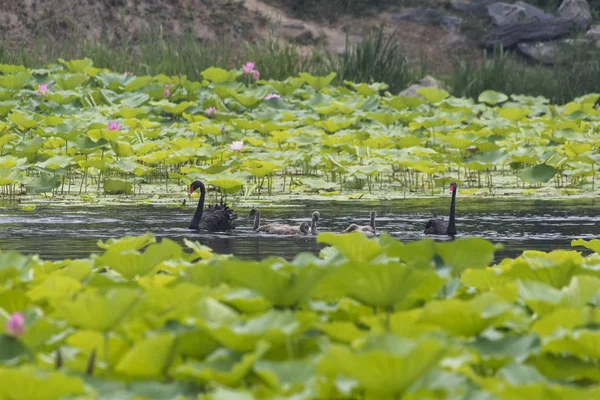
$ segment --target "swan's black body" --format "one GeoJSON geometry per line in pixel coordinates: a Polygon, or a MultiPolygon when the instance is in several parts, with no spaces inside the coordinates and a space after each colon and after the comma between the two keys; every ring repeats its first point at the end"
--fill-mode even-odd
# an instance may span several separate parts
{"type": "Polygon", "coordinates": [[[457,234],[455,222],[455,201],[457,189],[457,185],[455,182],[451,182],[450,188],[452,195],[449,220],[437,219],[431,219],[427,222],[424,233],[432,235],[445,235],[454,236],[457,234]]]}
{"type": "Polygon", "coordinates": [[[189,228],[197,231],[222,232],[232,231],[235,228],[233,222],[237,217],[227,205],[221,202],[221,204],[210,205],[204,210],[204,204],[206,193],[205,185],[200,181],[194,181],[190,186],[190,194],[199,188],[201,193],[198,205],[191,222],[189,228]]]}

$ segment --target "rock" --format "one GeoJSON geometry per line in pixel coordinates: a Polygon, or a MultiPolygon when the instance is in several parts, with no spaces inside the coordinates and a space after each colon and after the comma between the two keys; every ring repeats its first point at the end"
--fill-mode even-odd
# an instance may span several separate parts
{"type": "Polygon", "coordinates": [[[422,97],[416,92],[420,88],[434,88],[443,89],[442,84],[431,76],[427,75],[417,84],[413,84],[406,89],[399,93],[399,96],[410,97],[422,97]]]}
{"type": "Polygon", "coordinates": [[[440,43],[443,49],[446,50],[456,51],[467,48],[469,46],[470,40],[464,35],[459,34],[451,31],[448,35],[444,35],[440,41],[440,43]]]}
{"type": "Polygon", "coordinates": [[[558,14],[562,17],[569,20],[573,21],[576,27],[580,29],[586,29],[590,27],[593,21],[593,20],[587,0],[563,0],[558,10],[558,14]]]}
{"type": "Polygon", "coordinates": [[[301,22],[290,22],[280,27],[280,32],[285,38],[294,43],[304,45],[310,44],[314,44],[317,40],[315,34],[310,30],[301,22]]]}
{"type": "Polygon", "coordinates": [[[543,21],[555,18],[553,15],[546,13],[540,9],[522,1],[519,1],[513,4],[501,2],[496,2],[489,5],[487,7],[489,15],[496,26],[502,26],[529,21],[543,21]]]}
{"type": "Polygon", "coordinates": [[[398,21],[404,21],[427,25],[439,25],[451,31],[455,32],[459,31],[463,21],[463,18],[453,15],[446,14],[439,9],[427,8],[411,8],[399,13],[392,14],[392,19],[398,21]]]}
{"type": "Polygon", "coordinates": [[[574,46],[586,45],[587,41],[584,39],[563,39],[561,40],[546,42],[539,42],[535,43],[531,42],[524,42],[517,45],[518,50],[525,55],[541,63],[552,65],[566,60],[566,56],[564,54],[566,48],[574,46]]]}
{"type": "Polygon", "coordinates": [[[600,41],[600,25],[594,25],[586,32],[585,37],[586,39],[594,41],[600,41]]]}
{"type": "Polygon", "coordinates": [[[500,44],[505,47],[511,47],[521,42],[534,41],[547,41],[562,37],[574,30],[575,26],[572,21],[562,18],[553,18],[553,19],[542,21],[534,21],[524,22],[496,27],[490,31],[485,40],[485,47],[492,48],[500,44]]]}
{"type": "Polygon", "coordinates": [[[497,1],[498,0],[451,0],[450,5],[452,9],[478,17],[487,17],[488,13],[487,6],[497,1]]]}

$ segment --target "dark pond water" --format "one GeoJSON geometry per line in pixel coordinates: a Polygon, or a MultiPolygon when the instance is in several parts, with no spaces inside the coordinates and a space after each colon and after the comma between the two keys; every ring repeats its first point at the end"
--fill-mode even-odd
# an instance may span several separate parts
{"type": "MultiPolygon", "coordinates": [[[[99,239],[129,235],[141,235],[152,231],[158,238],[167,237],[182,243],[185,238],[197,240],[220,253],[231,254],[247,259],[259,259],[274,255],[292,259],[297,252],[306,251],[317,253],[324,245],[317,243],[314,236],[281,237],[269,235],[255,234],[251,231],[252,220],[239,220],[234,234],[195,233],[186,229],[195,207],[172,208],[148,206],[94,207],[38,207],[34,212],[26,212],[11,208],[0,209],[0,249],[39,254],[42,258],[55,259],[84,257],[99,250],[96,244],[99,239]]],[[[570,248],[571,239],[581,238],[590,239],[600,235],[600,202],[592,200],[544,201],[458,199],[457,212],[457,227],[460,236],[475,236],[504,244],[504,249],[497,253],[496,260],[519,255],[525,249],[551,250],[559,248],[570,248]]],[[[447,217],[449,199],[442,198],[431,200],[405,200],[381,203],[333,202],[321,203],[301,202],[281,207],[265,207],[261,209],[265,222],[277,221],[296,224],[303,220],[309,220],[313,210],[321,212],[320,231],[340,231],[353,222],[368,224],[368,212],[374,209],[377,213],[378,230],[389,234],[403,241],[412,241],[426,237],[422,232],[426,221],[432,217],[447,217]]],[[[246,216],[249,209],[235,209],[239,216],[246,216]]]]}

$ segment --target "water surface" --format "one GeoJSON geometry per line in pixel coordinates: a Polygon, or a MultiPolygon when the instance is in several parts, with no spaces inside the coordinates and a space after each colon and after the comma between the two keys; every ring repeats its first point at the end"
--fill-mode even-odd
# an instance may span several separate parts
{"type": "MultiPolygon", "coordinates": [[[[138,205],[115,207],[53,207],[39,206],[33,213],[11,208],[0,209],[0,249],[39,254],[42,258],[51,259],[86,257],[91,253],[100,251],[96,244],[98,240],[127,235],[140,235],[151,232],[159,238],[166,237],[182,243],[184,238],[196,240],[220,253],[232,254],[245,259],[260,259],[274,255],[291,259],[300,251],[318,252],[324,245],[317,243],[314,236],[281,237],[272,235],[256,234],[250,230],[253,221],[240,219],[233,234],[196,233],[187,228],[194,210],[193,205],[177,208],[138,205]]],[[[459,199],[457,207],[457,227],[460,236],[473,236],[485,238],[504,245],[504,249],[498,252],[496,260],[519,255],[525,248],[548,251],[559,248],[569,249],[572,238],[592,239],[600,233],[600,204],[592,199],[560,201],[539,200],[459,199]]],[[[298,225],[303,220],[309,221],[313,210],[321,211],[319,230],[339,232],[351,223],[368,224],[370,209],[377,212],[377,227],[380,232],[385,232],[403,241],[412,241],[427,237],[422,234],[426,221],[432,217],[448,217],[449,198],[426,200],[402,200],[377,203],[355,202],[300,202],[279,207],[261,207],[264,223],[276,221],[298,225]]],[[[238,216],[246,216],[249,210],[236,208],[238,216]]]]}

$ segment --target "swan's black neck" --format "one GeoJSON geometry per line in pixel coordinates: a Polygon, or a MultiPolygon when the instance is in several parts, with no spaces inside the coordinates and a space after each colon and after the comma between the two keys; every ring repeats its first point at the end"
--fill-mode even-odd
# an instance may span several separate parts
{"type": "Polygon", "coordinates": [[[260,222],[260,212],[257,208],[256,211],[253,227],[253,231],[255,231],[259,228],[260,222]]]}
{"type": "Polygon", "coordinates": [[[458,187],[454,186],[452,194],[451,204],[450,209],[450,213],[447,232],[448,235],[456,235],[457,231],[456,232],[455,217],[455,200],[456,196],[457,188],[458,187]]]}
{"type": "Polygon", "coordinates": [[[200,199],[193,217],[189,227],[189,229],[199,230],[199,226],[203,211],[205,199],[206,191],[204,184],[201,182],[199,183],[200,193],[201,191],[200,199]]]}

